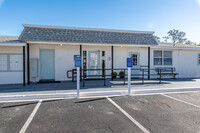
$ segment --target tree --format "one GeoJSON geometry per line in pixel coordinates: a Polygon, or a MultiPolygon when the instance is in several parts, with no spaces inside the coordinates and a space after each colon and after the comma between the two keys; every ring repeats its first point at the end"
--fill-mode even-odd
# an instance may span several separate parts
{"type": "Polygon", "coordinates": [[[186,39],[185,44],[192,44],[190,45],[196,44],[190,41],[191,40],[187,40],[186,39]]]}
{"type": "Polygon", "coordinates": [[[200,43],[193,43],[194,45],[199,46],[200,46],[200,43]]]}
{"type": "Polygon", "coordinates": [[[185,38],[186,33],[178,30],[172,29],[174,30],[171,30],[167,33],[168,35],[162,38],[167,42],[169,39],[174,43],[185,43],[187,40],[187,38],[185,38]]]}
{"type": "Polygon", "coordinates": [[[154,38],[155,38],[157,42],[161,42],[160,41],[161,38],[155,35],[154,34],[154,38]]]}

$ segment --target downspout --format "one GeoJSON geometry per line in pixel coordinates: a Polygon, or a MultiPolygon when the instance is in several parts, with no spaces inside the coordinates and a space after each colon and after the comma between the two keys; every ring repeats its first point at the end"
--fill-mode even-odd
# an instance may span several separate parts
{"type": "Polygon", "coordinates": [[[27,43],[27,81],[29,86],[30,82],[30,54],[29,51],[30,53],[29,43],[27,43]]]}
{"type": "Polygon", "coordinates": [[[25,63],[25,46],[23,46],[23,86],[27,85],[26,84],[26,75],[25,72],[26,74],[25,63]]]}
{"type": "Polygon", "coordinates": [[[148,47],[148,80],[150,80],[150,47],[148,47]]]}

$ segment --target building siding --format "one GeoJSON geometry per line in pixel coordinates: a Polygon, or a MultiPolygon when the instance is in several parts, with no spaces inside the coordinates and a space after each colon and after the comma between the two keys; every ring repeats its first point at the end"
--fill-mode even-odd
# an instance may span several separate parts
{"type": "MultiPolygon", "coordinates": [[[[72,79],[68,79],[66,74],[67,70],[75,69],[74,64],[74,55],[79,55],[80,53],[80,46],[78,45],[62,45],[64,46],[56,45],[51,45],[47,44],[42,45],[36,44],[30,44],[30,59],[31,59],[35,58],[39,60],[40,56],[39,55],[39,50],[42,49],[54,49],[55,51],[55,80],[63,81],[70,80],[72,79]]],[[[167,50],[172,51],[173,55],[173,63],[171,67],[175,67],[178,74],[177,78],[200,78],[200,66],[197,61],[198,55],[200,52],[200,50],[176,50],[164,49],[167,50]]],[[[140,54],[140,65],[144,65],[147,66],[148,64],[148,48],[146,47],[133,47],[125,46],[123,47],[118,46],[114,47],[114,68],[126,68],[126,59],[129,55],[129,52],[139,52],[140,54]]],[[[23,81],[23,73],[21,72],[0,72],[0,84],[7,84],[22,83],[23,81]]],[[[106,68],[111,69],[111,46],[94,46],[96,45],[91,46],[83,45],[82,47],[82,51],[86,50],[87,51],[100,51],[100,63],[102,60],[102,51],[106,51],[106,68]]],[[[11,47],[1,46],[0,51],[0,53],[22,53],[22,47],[11,47]]],[[[156,50],[161,50],[159,49],[152,49],[151,47],[151,68],[159,67],[153,65],[153,51],[156,50]]],[[[38,70],[38,77],[35,79],[31,77],[31,81],[39,81],[39,69],[38,70]]],[[[151,71],[151,73],[156,73],[153,71],[151,71]]],[[[107,73],[107,74],[111,73],[111,71],[107,73]]],[[[39,63],[38,62],[38,67],[39,67],[39,63]]]]}

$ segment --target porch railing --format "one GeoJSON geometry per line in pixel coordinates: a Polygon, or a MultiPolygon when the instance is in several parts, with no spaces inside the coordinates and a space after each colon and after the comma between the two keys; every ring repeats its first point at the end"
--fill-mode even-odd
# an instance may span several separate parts
{"type": "MultiPolygon", "coordinates": [[[[123,83],[125,86],[127,75],[128,77],[127,70],[129,69],[125,68],[119,68],[117,69],[81,69],[81,74],[80,78],[83,82],[83,87],[85,87],[85,80],[89,79],[93,79],[104,80],[104,86],[106,86],[106,79],[108,78],[112,78],[112,80],[115,75],[116,77],[116,75],[112,73],[112,70],[115,71],[123,71],[124,73],[124,75],[117,75],[117,76],[121,76],[121,79],[123,79],[123,83]],[[99,74],[88,74],[92,72],[95,72],[99,74]],[[109,70],[110,72],[108,72],[109,70]]],[[[132,71],[139,71],[139,73],[137,74],[131,74],[131,77],[136,77],[141,78],[142,82],[143,85],[144,83],[145,75],[146,77],[151,76],[157,76],[157,78],[159,81],[159,83],[161,83],[163,74],[162,71],[166,71],[166,67],[165,69],[159,68],[159,73],[158,71],[157,73],[158,69],[157,71],[158,68],[153,69],[149,69],[143,66],[138,69],[134,69],[133,67],[132,71]],[[149,71],[154,71],[149,73],[148,73],[149,71]]],[[[77,72],[76,69],[72,69],[72,70],[67,71],[67,76],[68,78],[72,78],[72,81],[75,81],[77,72]]],[[[175,71],[172,71],[172,75],[174,72],[175,71]]],[[[176,69],[172,69],[170,70],[174,70],[176,69]]]]}

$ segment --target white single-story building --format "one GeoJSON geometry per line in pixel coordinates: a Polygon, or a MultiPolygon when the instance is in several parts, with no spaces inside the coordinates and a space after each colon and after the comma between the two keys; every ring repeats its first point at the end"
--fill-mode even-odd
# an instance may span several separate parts
{"type": "Polygon", "coordinates": [[[122,69],[126,68],[126,57],[133,57],[133,68],[138,70],[131,71],[135,74],[141,73],[139,70],[142,65],[148,68],[149,77],[150,79],[150,74],[157,72],[150,70],[159,67],[166,67],[175,68],[177,74],[177,78],[200,78],[200,47],[192,45],[182,44],[162,43],[158,43],[153,36],[154,32],[144,31],[114,30],[85,28],[63,27],[54,26],[32,25],[24,24],[24,29],[19,37],[7,36],[0,36],[0,84],[4,84],[27,83],[43,81],[61,81],[72,80],[66,77],[66,72],[75,68],[74,63],[74,55],[80,55],[82,58],[82,69],[99,69],[99,71],[87,71],[85,74],[82,70],[82,75],[101,75],[104,73],[102,69],[110,69],[109,74],[115,71],[120,72],[114,69],[122,69]]]}

